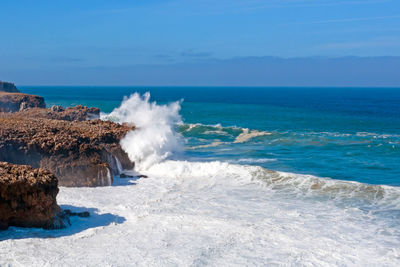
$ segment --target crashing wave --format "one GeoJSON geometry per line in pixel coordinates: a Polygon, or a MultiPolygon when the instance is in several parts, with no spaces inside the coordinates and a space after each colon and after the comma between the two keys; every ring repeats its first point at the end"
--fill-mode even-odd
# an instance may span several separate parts
{"type": "MultiPolygon", "coordinates": [[[[104,118],[110,118],[119,122],[127,122],[135,124],[136,130],[128,133],[121,141],[121,146],[127,153],[132,161],[136,163],[135,167],[137,171],[143,172],[150,176],[164,177],[172,176],[178,179],[189,179],[207,177],[218,177],[218,179],[235,179],[247,183],[256,182],[273,190],[293,194],[305,196],[310,195],[317,195],[341,200],[350,199],[356,199],[366,201],[371,204],[384,203],[394,205],[399,208],[400,193],[399,188],[395,187],[363,184],[358,182],[335,180],[327,178],[320,178],[310,175],[305,175],[272,171],[256,166],[233,164],[218,161],[208,162],[196,162],[168,160],[173,154],[183,149],[183,140],[181,135],[175,132],[174,128],[177,124],[181,133],[200,135],[205,135],[219,131],[234,138],[233,143],[243,143],[255,137],[270,135],[272,133],[236,127],[222,127],[221,125],[183,124],[179,114],[180,102],[174,102],[167,105],[158,105],[154,102],[149,102],[150,94],[146,93],[142,96],[136,93],[123,100],[122,105],[104,118]]],[[[212,143],[193,147],[193,149],[217,146],[228,142],[213,139],[212,143]]],[[[252,159],[252,162],[245,159],[235,161],[239,163],[261,163],[271,159],[252,159]]]]}
{"type": "Polygon", "coordinates": [[[130,132],[121,140],[121,146],[127,153],[129,157],[135,164],[135,168],[140,171],[146,169],[152,165],[165,159],[174,153],[182,150],[183,146],[183,141],[180,135],[174,131],[174,125],[182,122],[179,114],[180,108],[180,102],[174,102],[167,105],[159,105],[155,102],[150,102],[150,94],[146,93],[142,96],[136,93],[127,98],[125,97],[120,106],[112,111],[109,115],[103,117],[103,119],[110,119],[120,123],[125,122],[132,123],[138,128],[130,132]]]}
{"type": "Polygon", "coordinates": [[[400,188],[389,186],[364,184],[358,182],[339,180],[327,178],[322,178],[311,175],[306,175],[268,170],[258,166],[241,165],[218,161],[200,162],[167,160],[152,166],[145,172],[148,176],[161,177],[166,177],[178,179],[206,179],[215,178],[215,183],[222,179],[234,179],[240,184],[244,184],[255,183],[261,186],[269,188],[272,192],[285,194],[287,196],[320,198],[333,200],[346,206],[359,205],[361,201],[366,205],[370,205],[389,206],[395,209],[400,209],[400,188]]]}

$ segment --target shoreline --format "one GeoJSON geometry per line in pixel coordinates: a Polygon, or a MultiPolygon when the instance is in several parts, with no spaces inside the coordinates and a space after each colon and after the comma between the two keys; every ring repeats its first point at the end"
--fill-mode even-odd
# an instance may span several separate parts
{"type": "MultiPolygon", "coordinates": [[[[142,179],[117,164],[115,168],[126,176],[112,174],[112,186],[82,187],[59,187],[58,205],[64,212],[66,228],[57,230],[11,227],[5,231],[0,231],[0,264],[14,264],[29,263],[35,265],[53,264],[76,265],[124,265],[128,264],[145,265],[191,265],[201,263],[213,265],[227,264],[256,265],[271,263],[282,265],[300,261],[305,264],[335,265],[363,265],[367,264],[386,265],[400,263],[400,258],[396,256],[396,248],[400,235],[397,212],[400,208],[400,187],[373,185],[352,181],[346,181],[293,173],[273,171],[260,166],[230,163],[226,159],[197,161],[193,156],[189,162],[187,156],[168,160],[169,153],[177,151],[179,142],[162,143],[178,136],[168,135],[179,117],[179,106],[151,104],[145,96],[137,95],[117,108],[113,114],[122,128],[124,122],[134,122],[137,128],[126,135],[121,147],[128,155],[130,160],[137,159],[135,168],[150,179],[142,179]]],[[[115,125],[111,122],[85,121],[65,121],[66,117],[83,119],[82,108],[65,110],[60,107],[53,107],[49,111],[33,109],[21,112],[27,120],[31,120],[30,114],[49,116],[49,129],[63,130],[52,123],[75,128],[83,127],[97,138],[84,135],[84,144],[95,148],[111,137],[101,128],[89,128],[98,125],[115,125]]],[[[253,131],[248,128],[238,128],[229,138],[231,147],[245,146],[275,136],[253,131]],[[252,137],[241,143],[234,142],[243,131],[252,137]]],[[[226,127],[212,128],[206,125],[199,133],[213,139],[215,134],[221,139],[225,135],[226,127]]],[[[207,153],[214,148],[199,148],[200,153],[207,153]]],[[[187,124],[184,129],[199,131],[187,124]]],[[[48,148],[53,147],[51,141],[48,148]]]]}

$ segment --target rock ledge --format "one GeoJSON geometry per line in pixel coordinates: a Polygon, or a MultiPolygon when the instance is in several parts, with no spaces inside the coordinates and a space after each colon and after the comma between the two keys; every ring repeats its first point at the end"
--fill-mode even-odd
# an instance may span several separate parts
{"type": "Polygon", "coordinates": [[[108,121],[97,120],[83,121],[76,121],[47,119],[43,114],[49,112],[47,108],[38,112],[34,109],[28,111],[13,113],[0,113],[0,161],[28,165],[49,170],[57,176],[61,186],[104,186],[111,185],[113,175],[120,174],[121,169],[133,169],[134,166],[118,143],[128,131],[133,130],[134,126],[122,125],[108,121]],[[28,113],[32,111],[34,115],[28,113]]]}

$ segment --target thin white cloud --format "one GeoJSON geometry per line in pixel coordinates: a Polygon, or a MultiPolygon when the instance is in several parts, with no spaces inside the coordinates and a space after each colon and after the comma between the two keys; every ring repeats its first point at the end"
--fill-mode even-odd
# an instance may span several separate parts
{"type": "Polygon", "coordinates": [[[137,11],[138,8],[147,8],[151,9],[153,5],[162,6],[165,8],[171,8],[186,11],[182,14],[191,15],[214,15],[249,12],[253,12],[264,9],[285,8],[310,7],[336,6],[341,5],[363,5],[380,4],[386,2],[393,2],[393,0],[194,0],[190,1],[186,0],[169,0],[164,2],[160,1],[150,2],[146,5],[131,5],[124,7],[96,10],[95,13],[121,13],[137,11]]]}
{"type": "Polygon", "coordinates": [[[339,23],[353,22],[364,21],[382,20],[393,19],[400,19],[400,15],[396,15],[392,16],[385,16],[367,17],[347,18],[340,19],[322,20],[318,21],[302,22],[296,22],[296,24],[320,24],[339,23]]]}
{"type": "MultiPolygon", "coordinates": [[[[362,5],[381,4],[387,2],[393,2],[393,0],[221,0],[217,1],[213,0],[200,0],[202,1],[197,1],[195,5],[199,8],[208,8],[211,12],[213,9],[217,13],[238,13],[248,11],[255,11],[263,9],[281,8],[306,7],[340,6],[341,5],[362,5]]],[[[188,3],[185,1],[181,1],[180,4],[188,3]]]]}
{"type": "Polygon", "coordinates": [[[400,46],[400,38],[396,37],[387,37],[383,38],[358,41],[328,43],[317,46],[318,51],[319,50],[347,50],[363,48],[387,47],[400,46]]]}

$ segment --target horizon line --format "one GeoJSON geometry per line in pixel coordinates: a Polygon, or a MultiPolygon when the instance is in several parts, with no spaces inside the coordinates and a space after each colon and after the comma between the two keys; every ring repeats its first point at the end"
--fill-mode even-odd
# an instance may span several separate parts
{"type": "Polygon", "coordinates": [[[370,88],[393,89],[400,89],[400,85],[398,86],[275,86],[271,85],[253,86],[221,85],[164,85],[106,85],[25,85],[15,85],[18,87],[119,87],[123,88],[130,87],[139,87],[162,88],[207,88],[211,87],[216,88],[298,88],[300,89],[311,88],[315,89],[320,88],[345,88],[366,89],[370,88]]]}

